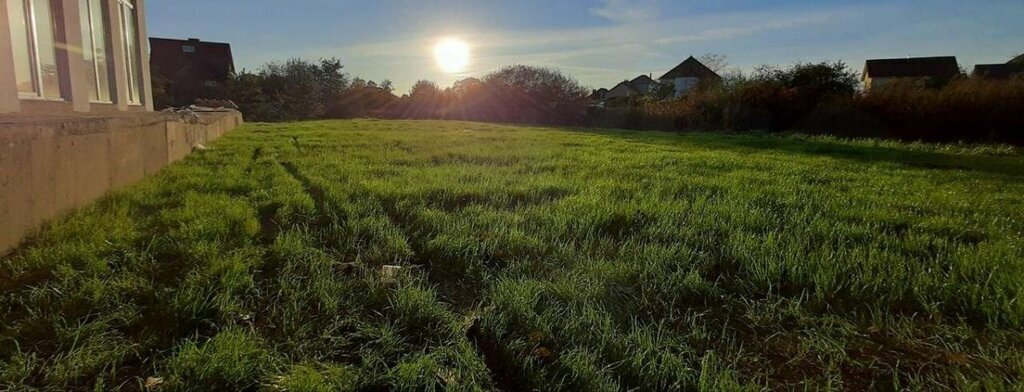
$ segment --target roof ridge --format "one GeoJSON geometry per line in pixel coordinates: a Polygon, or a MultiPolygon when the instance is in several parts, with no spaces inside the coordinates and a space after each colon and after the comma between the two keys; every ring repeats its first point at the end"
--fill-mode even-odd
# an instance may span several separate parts
{"type": "Polygon", "coordinates": [[[719,75],[691,55],[685,60],[658,79],[674,79],[680,77],[713,78],[718,79],[722,78],[719,75]]]}

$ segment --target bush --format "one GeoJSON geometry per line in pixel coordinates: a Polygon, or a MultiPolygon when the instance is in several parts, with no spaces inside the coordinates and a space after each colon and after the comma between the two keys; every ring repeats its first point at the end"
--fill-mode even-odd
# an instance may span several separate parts
{"type": "Polygon", "coordinates": [[[882,123],[892,129],[899,138],[907,140],[999,142],[1024,144],[1024,80],[992,80],[971,78],[952,81],[943,88],[924,88],[910,83],[894,84],[874,91],[859,98],[856,103],[858,108],[873,115],[882,123]]]}
{"type": "Polygon", "coordinates": [[[700,86],[679,100],[666,102],[646,99],[635,99],[615,105],[610,109],[591,109],[590,124],[594,126],[672,131],[702,130],[747,131],[795,131],[853,137],[878,137],[939,142],[963,141],[1024,144],[1024,84],[1024,80],[957,79],[942,85],[931,85],[916,83],[894,83],[866,94],[858,93],[857,75],[841,63],[798,64],[788,69],[761,67],[751,76],[728,78],[721,84],[700,86]]]}

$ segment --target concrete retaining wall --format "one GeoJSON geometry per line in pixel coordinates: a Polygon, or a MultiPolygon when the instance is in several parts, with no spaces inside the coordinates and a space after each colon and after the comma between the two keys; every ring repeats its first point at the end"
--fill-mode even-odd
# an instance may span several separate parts
{"type": "Polygon", "coordinates": [[[0,119],[0,255],[14,247],[29,233],[47,221],[96,200],[110,190],[133,183],[188,155],[196,144],[208,144],[242,123],[242,115],[237,112],[201,114],[198,124],[184,123],[177,116],[159,113],[127,114],[104,117],[66,117],[20,116],[0,119]]]}

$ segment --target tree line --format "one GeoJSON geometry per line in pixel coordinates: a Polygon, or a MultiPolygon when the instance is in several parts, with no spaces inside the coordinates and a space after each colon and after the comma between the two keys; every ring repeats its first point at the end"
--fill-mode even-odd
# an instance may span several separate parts
{"type": "MultiPolygon", "coordinates": [[[[407,119],[454,119],[480,121],[577,125],[586,122],[589,90],[574,79],[554,69],[520,65],[506,67],[480,78],[467,78],[456,82],[453,86],[443,89],[433,82],[422,80],[416,83],[407,95],[396,96],[391,80],[377,82],[348,75],[339,60],[332,58],[315,61],[296,59],[262,65],[256,72],[243,71],[232,77],[225,85],[207,88],[203,93],[204,98],[226,99],[234,102],[249,120],[271,122],[368,117],[407,119]]],[[[160,97],[162,89],[156,88],[157,106],[175,106],[172,97],[160,97]]]]}
{"type": "MultiPolygon", "coordinates": [[[[367,117],[406,119],[439,119],[582,126],[672,131],[781,132],[826,133],[840,136],[897,138],[907,140],[1024,143],[1024,79],[992,80],[965,77],[947,81],[895,83],[867,94],[860,90],[860,76],[843,62],[800,63],[787,67],[760,66],[748,75],[728,71],[721,81],[701,84],[680,99],[646,96],[608,102],[603,107],[592,105],[589,89],[572,77],[555,69],[522,65],[509,66],[479,78],[465,78],[444,89],[425,79],[416,83],[408,94],[397,96],[390,81],[370,81],[348,75],[339,59],[312,60],[294,59],[264,65],[254,72],[242,71],[223,86],[205,92],[206,96],[233,100],[249,121],[289,121],[367,117]]],[[[716,68],[724,68],[724,57],[716,60],[716,68]]]]}

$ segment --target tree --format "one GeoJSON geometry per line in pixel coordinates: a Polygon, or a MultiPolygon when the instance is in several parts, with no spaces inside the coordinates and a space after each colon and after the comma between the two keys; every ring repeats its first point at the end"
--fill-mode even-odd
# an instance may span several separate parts
{"type": "Polygon", "coordinates": [[[266,96],[263,92],[263,86],[264,78],[260,75],[243,70],[243,71],[229,79],[226,85],[227,96],[238,105],[240,111],[246,116],[247,120],[266,121],[270,119],[270,109],[267,103],[266,96]]]}
{"type": "Polygon", "coordinates": [[[585,116],[590,91],[576,80],[555,69],[522,65],[513,65],[487,75],[483,81],[492,98],[505,105],[505,110],[499,111],[499,121],[514,121],[519,122],[565,124],[581,122],[585,116]]]}
{"type": "Polygon", "coordinates": [[[171,94],[170,89],[170,80],[165,77],[160,71],[158,67],[151,67],[152,93],[155,109],[160,110],[169,107],[176,106],[174,98],[171,94]]]}
{"type": "Polygon", "coordinates": [[[240,107],[247,118],[258,121],[289,121],[322,118],[332,112],[349,87],[349,76],[343,72],[343,67],[340,61],[334,58],[311,61],[297,58],[281,62],[265,63],[256,74],[245,71],[229,80],[224,93],[240,107]]]}
{"type": "Polygon", "coordinates": [[[441,91],[437,84],[434,82],[426,80],[420,80],[415,83],[411,89],[409,95],[415,99],[418,98],[426,98],[428,97],[433,98],[441,95],[441,91]]]}
{"type": "Polygon", "coordinates": [[[728,60],[727,56],[718,54],[710,53],[705,53],[704,55],[700,56],[698,60],[703,64],[716,73],[720,74],[725,71],[728,66],[728,60]]]}
{"type": "Polygon", "coordinates": [[[859,85],[859,78],[842,60],[832,63],[825,62],[819,63],[799,63],[781,74],[784,84],[791,88],[799,88],[814,95],[818,99],[827,96],[839,95],[844,96],[852,96],[859,85]]]}
{"type": "Polygon", "coordinates": [[[461,95],[468,94],[481,86],[482,82],[478,78],[469,77],[456,81],[451,88],[452,94],[461,95]]]}

